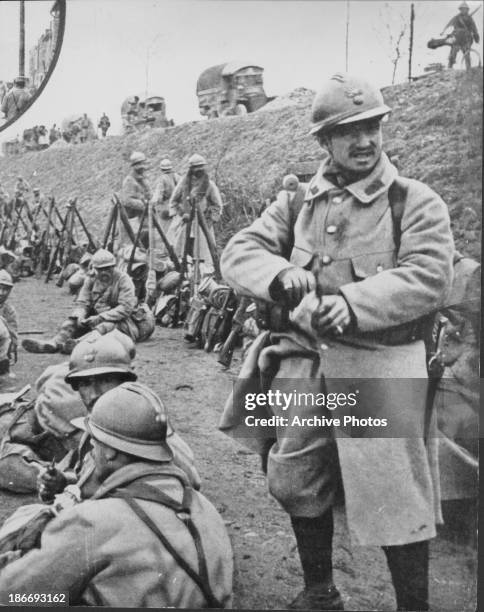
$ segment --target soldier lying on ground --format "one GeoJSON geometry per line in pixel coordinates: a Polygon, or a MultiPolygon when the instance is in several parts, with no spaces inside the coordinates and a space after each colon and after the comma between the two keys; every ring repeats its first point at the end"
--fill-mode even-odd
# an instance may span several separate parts
{"type": "Polygon", "coordinates": [[[12,276],[5,270],[0,270],[0,387],[2,383],[2,377],[9,373],[11,361],[16,362],[17,358],[18,330],[18,324],[17,315],[15,309],[8,301],[13,285],[12,276]]]}
{"type": "MultiPolygon", "coordinates": [[[[184,472],[174,464],[172,452],[166,441],[168,426],[165,408],[155,395],[138,383],[128,382],[106,392],[96,403],[90,416],[77,424],[89,434],[92,444],[93,473],[98,484],[90,500],[83,501],[71,488],[71,506],[63,509],[44,527],[39,546],[8,564],[0,573],[0,603],[8,603],[8,594],[14,592],[44,593],[68,591],[70,605],[121,607],[230,608],[232,596],[233,554],[224,523],[214,506],[201,494],[191,488],[184,472]]],[[[8,520],[1,532],[8,531],[8,520]]],[[[60,499],[53,508],[61,506],[60,499]]]]}
{"type": "MultiPolygon", "coordinates": [[[[90,455],[90,445],[88,436],[80,437],[71,423],[73,418],[85,416],[102,393],[127,381],[137,380],[132,363],[135,356],[135,344],[125,335],[115,329],[104,336],[93,332],[89,338],[80,342],[74,350],[69,363],[49,367],[36,383],[38,394],[35,401],[21,407],[13,416],[1,444],[0,459],[0,487],[16,492],[30,492],[39,489],[43,498],[50,500],[68,484],[82,482],[82,497],[88,497],[93,488],[90,455]],[[52,458],[60,462],[57,468],[45,471],[52,458]]],[[[194,457],[190,448],[168,424],[167,442],[173,451],[175,463],[185,471],[192,485],[197,489],[200,484],[199,476],[194,466],[194,457]]]]}
{"type": "Polygon", "coordinates": [[[118,270],[115,266],[115,258],[108,250],[100,249],[94,255],[91,263],[94,274],[86,278],[76,301],[76,307],[71,315],[62,325],[59,331],[51,340],[43,341],[32,339],[23,340],[22,345],[26,351],[34,353],[51,353],[62,352],[69,355],[76,343],[75,339],[94,329],[102,334],[117,328],[135,341],[140,340],[140,334],[136,320],[132,316],[137,303],[133,282],[127,274],[118,270]]]}

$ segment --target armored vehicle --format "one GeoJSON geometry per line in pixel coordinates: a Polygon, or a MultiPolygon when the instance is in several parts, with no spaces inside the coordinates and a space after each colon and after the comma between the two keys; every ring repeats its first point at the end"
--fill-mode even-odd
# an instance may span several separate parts
{"type": "Polygon", "coordinates": [[[231,115],[241,115],[256,111],[272,99],[267,96],[263,87],[263,68],[254,64],[239,62],[230,62],[228,63],[214,66],[207,69],[198,77],[196,92],[198,97],[200,113],[208,118],[231,115]]]}

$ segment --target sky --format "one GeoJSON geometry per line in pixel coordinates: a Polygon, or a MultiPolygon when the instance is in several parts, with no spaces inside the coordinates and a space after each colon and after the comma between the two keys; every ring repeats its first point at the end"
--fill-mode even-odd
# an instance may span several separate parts
{"type": "MultiPolygon", "coordinates": [[[[130,95],[150,93],[164,96],[167,107],[167,117],[177,124],[200,119],[195,89],[198,76],[206,67],[234,60],[246,60],[264,67],[264,84],[267,95],[282,95],[298,87],[318,90],[326,77],[337,71],[345,71],[346,24],[349,10],[348,47],[348,71],[372,79],[380,87],[391,84],[393,67],[391,60],[394,47],[391,41],[406,27],[401,44],[401,56],[395,82],[405,81],[408,73],[408,59],[410,3],[405,0],[391,2],[359,0],[311,0],[67,0],[66,27],[63,46],[57,67],[40,97],[20,119],[0,133],[0,142],[22,134],[23,129],[39,124],[51,125],[70,115],[85,112],[96,122],[104,111],[111,118],[111,134],[119,133],[121,128],[120,105],[130,95]]],[[[427,40],[438,35],[457,10],[459,2],[424,0],[415,3],[413,74],[422,74],[424,67],[433,62],[446,62],[448,47],[432,51],[426,48],[427,40]]],[[[49,9],[53,2],[26,1],[28,32],[44,31],[45,4],[49,9]]],[[[5,3],[10,6],[8,13],[18,13],[18,2],[0,2],[0,34],[17,27],[15,18],[10,18],[6,27],[2,17],[5,3]]],[[[13,46],[16,55],[18,40],[12,33],[6,40],[0,37],[0,58],[6,46],[13,46]]],[[[474,17],[481,32],[482,7],[474,17]]],[[[470,1],[471,11],[481,3],[470,1]]],[[[476,47],[482,53],[482,43],[476,47]]]]}

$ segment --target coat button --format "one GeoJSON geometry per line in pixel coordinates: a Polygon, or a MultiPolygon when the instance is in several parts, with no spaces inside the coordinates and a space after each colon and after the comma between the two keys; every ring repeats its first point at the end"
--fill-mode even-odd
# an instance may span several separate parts
{"type": "Polygon", "coordinates": [[[328,265],[332,260],[330,256],[328,255],[323,255],[321,259],[321,260],[324,265],[328,265]]]}
{"type": "Polygon", "coordinates": [[[342,198],[341,196],[337,196],[333,198],[333,203],[336,204],[340,204],[342,202],[342,198]]]}
{"type": "Polygon", "coordinates": [[[336,232],[337,228],[335,225],[329,225],[326,229],[327,233],[330,234],[334,234],[336,232]]]}
{"type": "Polygon", "coordinates": [[[383,267],[380,263],[378,266],[377,264],[376,271],[378,272],[382,272],[384,268],[383,267]]]}

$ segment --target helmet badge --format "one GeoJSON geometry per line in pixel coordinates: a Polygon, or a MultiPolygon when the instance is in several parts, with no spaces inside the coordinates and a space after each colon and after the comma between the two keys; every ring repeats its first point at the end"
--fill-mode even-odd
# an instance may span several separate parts
{"type": "Polygon", "coordinates": [[[345,89],[344,92],[346,96],[347,97],[353,100],[354,105],[359,105],[363,104],[364,101],[363,96],[363,91],[360,89],[345,89]]]}
{"type": "Polygon", "coordinates": [[[88,353],[84,356],[84,359],[85,361],[90,363],[94,361],[95,359],[95,351],[88,353]]]}

